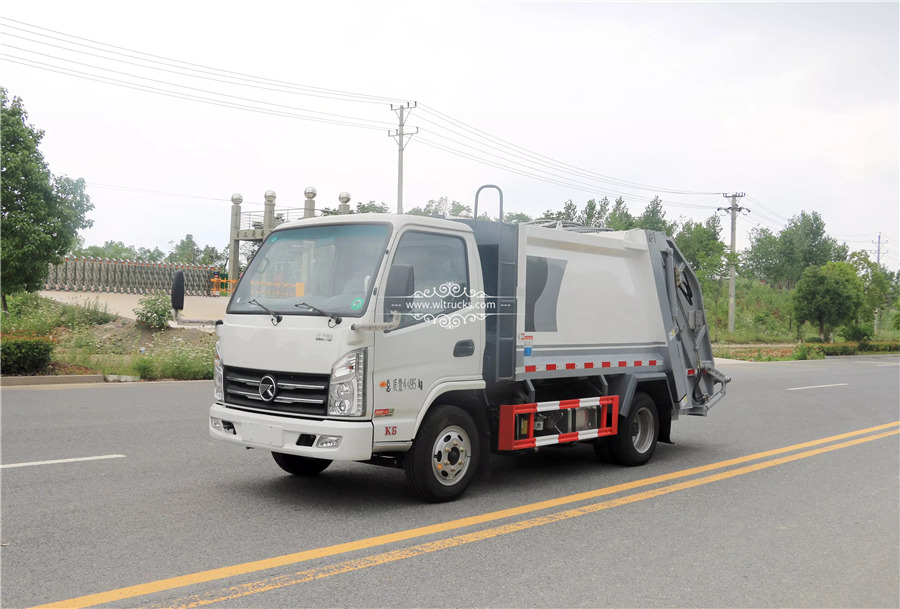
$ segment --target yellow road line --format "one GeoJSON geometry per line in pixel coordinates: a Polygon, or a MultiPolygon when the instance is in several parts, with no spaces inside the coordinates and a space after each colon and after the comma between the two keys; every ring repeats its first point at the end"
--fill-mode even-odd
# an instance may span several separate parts
{"type": "Polygon", "coordinates": [[[196,595],[160,605],[170,609],[190,609],[302,583],[360,570],[496,537],[613,508],[712,483],[828,452],[899,434],[900,430],[887,432],[776,459],[668,486],[589,505],[458,536],[358,559],[240,585],[204,594],[196,595]]]}
{"type": "Polygon", "coordinates": [[[31,609],[65,608],[78,609],[114,602],[178,588],[337,555],[384,545],[530,513],[542,510],[699,474],[781,454],[900,426],[900,421],[895,422],[724,461],[613,486],[441,523],[266,559],[179,576],[83,596],[38,606],[31,609]]]}

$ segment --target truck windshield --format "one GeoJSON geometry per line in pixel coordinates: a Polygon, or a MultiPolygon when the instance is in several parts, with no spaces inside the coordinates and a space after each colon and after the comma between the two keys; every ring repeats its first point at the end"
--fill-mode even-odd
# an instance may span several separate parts
{"type": "Polygon", "coordinates": [[[266,314],[265,310],[250,301],[256,301],[275,313],[286,315],[319,315],[323,313],[358,318],[366,310],[373,288],[375,277],[382,262],[390,232],[390,224],[345,224],[305,227],[274,232],[262,245],[244,273],[227,309],[228,313],[266,314]]]}

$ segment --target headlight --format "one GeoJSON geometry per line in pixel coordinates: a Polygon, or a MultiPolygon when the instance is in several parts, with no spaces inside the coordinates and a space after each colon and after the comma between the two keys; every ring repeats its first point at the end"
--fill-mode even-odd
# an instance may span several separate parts
{"type": "Polygon", "coordinates": [[[365,415],[365,349],[353,351],[340,358],[333,366],[331,374],[328,407],[327,412],[329,416],[356,417],[365,415]]]}
{"type": "Polygon", "coordinates": [[[215,346],[214,373],[214,400],[218,402],[224,402],[224,391],[223,387],[224,383],[224,370],[219,348],[219,343],[217,342],[215,346]]]}

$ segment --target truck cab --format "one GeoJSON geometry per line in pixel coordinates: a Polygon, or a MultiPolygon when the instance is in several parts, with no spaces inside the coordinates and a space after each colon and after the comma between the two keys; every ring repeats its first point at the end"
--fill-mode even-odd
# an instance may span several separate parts
{"type": "Polygon", "coordinates": [[[315,469],[335,460],[365,460],[407,452],[427,410],[423,407],[448,392],[484,390],[481,355],[484,350],[484,323],[473,323],[485,307],[480,263],[471,228],[462,223],[428,217],[363,214],[310,219],[278,227],[265,241],[249,265],[230,300],[223,323],[217,326],[218,342],[215,369],[215,401],[210,410],[210,434],[219,439],[279,453],[278,464],[294,470],[315,469]],[[401,276],[401,295],[389,293],[388,282],[401,276]]]}

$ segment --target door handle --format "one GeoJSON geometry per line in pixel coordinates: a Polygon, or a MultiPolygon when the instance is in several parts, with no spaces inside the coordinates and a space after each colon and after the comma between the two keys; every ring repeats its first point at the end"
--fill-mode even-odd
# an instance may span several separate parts
{"type": "Polygon", "coordinates": [[[470,339],[457,342],[454,347],[453,354],[454,357],[467,357],[473,355],[475,351],[474,341],[470,339]]]}

